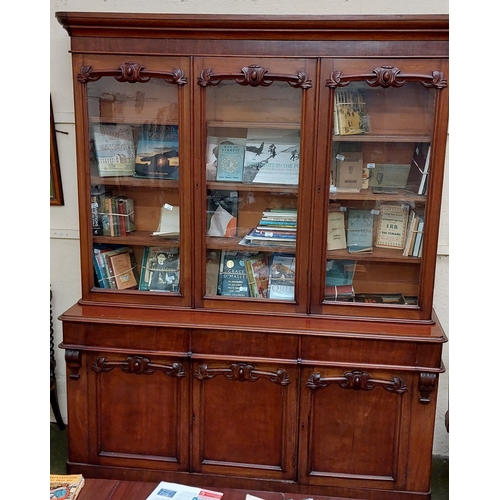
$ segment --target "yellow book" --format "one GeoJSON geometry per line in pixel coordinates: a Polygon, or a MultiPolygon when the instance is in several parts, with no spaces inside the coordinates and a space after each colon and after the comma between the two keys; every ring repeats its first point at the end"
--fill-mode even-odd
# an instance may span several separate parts
{"type": "Polygon", "coordinates": [[[50,499],[53,500],[61,499],[68,500],[76,500],[85,482],[83,475],[79,474],[69,475],[62,475],[50,474],[50,499]]]}

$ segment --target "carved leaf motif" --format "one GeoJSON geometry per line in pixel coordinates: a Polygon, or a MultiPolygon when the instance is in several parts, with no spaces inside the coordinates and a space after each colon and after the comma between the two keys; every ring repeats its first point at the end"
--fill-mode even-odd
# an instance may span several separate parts
{"type": "Polygon", "coordinates": [[[285,370],[279,369],[275,372],[271,372],[256,370],[253,365],[244,363],[235,363],[226,368],[209,368],[207,364],[201,364],[196,371],[194,375],[198,380],[212,379],[217,376],[221,375],[225,376],[228,380],[243,382],[254,382],[263,377],[273,383],[276,383],[280,385],[286,385],[290,384],[290,380],[285,370]]]}
{"type": "Polygon", "coordinates": [[[150,359],[145,357],[136,355],[127,357],[125,361],[108,361],[104,356],[97,359],[92,366],[92,369],[98,373],[110,371],[117,367],[126,373],[131,373],[139,375],[143,374],[150,375],[159,370],[169,376],[180,378],[185,377],[185,372],[182,367],[182,364],[175,362],[170,365],[152,363],[150,359]]]}
{"type": "Polygon", "coordinates": [[[317,389],[326,387],[332,384],[336,384],[344,389],[361,390],[372,390],[376,387],[379,386],[390,392],[401,394],[407,391],[407,387],[405,383],[402,379],[395,377],[391,380],[384,380],[371,378],[370,374],[357,370],[346,372],[344,376],[330,377],[321,377],[320,373],[312,373],[306,385],[309,389],[317,389]]]}

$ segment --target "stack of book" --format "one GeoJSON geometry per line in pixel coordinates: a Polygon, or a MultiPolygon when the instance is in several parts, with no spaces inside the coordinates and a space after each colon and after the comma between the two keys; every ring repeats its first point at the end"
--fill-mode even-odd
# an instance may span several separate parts
{"type": "Polygon", "coordinates": [[[248,233],[242,240],[241,244],[246,245],[266,245],[287,246],[294,247],[296,242],[297,220],[297,209],[270,209],[263,212],[259,225],[252,229],[248,233]]]}
{"type": "Polygon", "coordinates": [[[129,233],[135,230],[134,203],[134,199],[122,196],[113,196],[107,193],[101,194],[91,194],[91,203],[92,231],[94,236],[107,236],[118,237],[125,236],[129,233]]]}
{"type": "Polygon", "coordinates": [[[353,284],[353,280],[356,262],[351,260],[327,260],[325,282],[325,299],[339,301],[352,301],[355,295],[353,284]]]}
{"type": "Polygon", "coordinates": [[[105,245],[94,245],[93,254],[93,264],[99,288],[118,289],[122,289],[137,288],[138,282],[137,266],[135,256],[131,247],[127,246],[105,245]]]}
{"type": "Polygon", "coordinates": [[[422,246],[424,226],[424,213],[418,213],[412,210],[409,216],[408,225],[407,224],[406,240],[402,255],[404,256],[421,257],[422,253],[422,246]]]}

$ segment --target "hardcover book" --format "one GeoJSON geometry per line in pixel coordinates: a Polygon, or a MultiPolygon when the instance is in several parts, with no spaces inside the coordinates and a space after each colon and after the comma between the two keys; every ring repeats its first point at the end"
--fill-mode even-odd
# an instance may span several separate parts
{"type": "Polygon", "coordinates": [[[300,132],[288,130],[252,129],[248,133],[246,147],[243,178],[243,182],[252,183],[298,185],[300,154],[300,132]]]}
{"type": "Polygon", "coordinates": [[[347,246],[349,253],[370,252],[373,250],[373,215],[371,210],[359,209],[348,209],[347,236],[347,246]]]}
{"type": "Polygon", "coordinates": [[[269,282],[269,298],[274,299],[294,300],[295,294],[295,255],[289,254],[273,254],[271,258],[269,282]]]}
{"type": "Polygon", "coordinates": [[[247,274],[245,265],[245,261],[248,255],[242,252],[222,250],[219,272],[218,291],[218,295],[226,296],[245,297],[250,297],[250,292],[247,274]]]}
{"type": "Polygon", "coordinates": [[[406,240],[406,233],[408,221],[408,214],[409,208],[407,205],[395,204],[384,204],[379,207],[378,226],[375,247],[402,249],[403,251],[406,240]]]}
{"type": "Polygon", "coordinates": [[[427,143],[416,143],[407,182],[406,189],[417,194],[425,194],[426,190],[426,181],[429,170],[430,154],[430,145],[427,143]]]}
{"type": "Polygon", "coordinates": [[[135,144],[133,130],[130,125],[118,124],[95,124],[93,130],[94,144],[99,176],[103,177],[124,176],[133,176],[135,171],[135,144]]]}
{"type": "Polygon", "coordinates": [[[76,500],[79,495],[81,490],[85,484],[85,480],[82,474],[66,475],[62,475],[50,474],[50,500],[76,500]]]}
{"type": "Polygon", "coordinates": [[[179,249],[175,247],[146,247],[144,250],[142,266],[139,286],[139,290],[150,291],[175,292],[179,292],[179,249]]]}
{"type": "Polygon", "coordinates": [[[135,175],[139,177],[147,177],[178,180],[179,176],[179,148],[178,125],[171,125],[145,124],[141,128],[137,146],[137,152],[135,160],[135,175]]]}
{"type": "Polygon", "coordinates": [[[250,291],[251,296],[255,298],[268,298],[269,274],[268,256],[264,254],[260,253],[256,255],[248,257],[245,262],[250,291]]]}

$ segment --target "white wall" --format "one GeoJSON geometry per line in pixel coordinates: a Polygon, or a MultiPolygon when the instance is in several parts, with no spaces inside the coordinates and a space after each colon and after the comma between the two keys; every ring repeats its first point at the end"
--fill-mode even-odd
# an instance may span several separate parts
{"type": "MultiPolygon", "coordinates": [[[[448,14],[448,0],[353,0],[144,0],[140,2],[128,0],[51,0],[50,39],[50,86],[57,129],[67,133],[57,133],[65,206],[50,206],[50,283],[54,294],[53,307],[54,319],[80,298],[80,285],[78,226],[76,186],[76,166],[75,137],[72,91],[71,59],[68,52],[70,44],[68,35],[54,17],[55,11],[138,12],[189,13],[241,14],[322,14],[326,15],[365,14],[448,14]]],[[[445,331],[449,336],[448,299],[448,182],[446,178],[441,221],[435,293],[435,309],[445,331]]],[[[440,377],[435,435],[434,454],[449,456],[448,436],[444,424],[444,415],[448,407],[448,371],[440,377]]],[[[58,390],[63,417],[66,421],[66,405],[64,371],[64,353],[56,348],[58,390]]],[[[62,339],[61,322],[55,319],[55,341],[58,345],[62,339]]],[[[448,366],[448,346],[446,343],[443,356],[444,364],[448,366]]]]}

